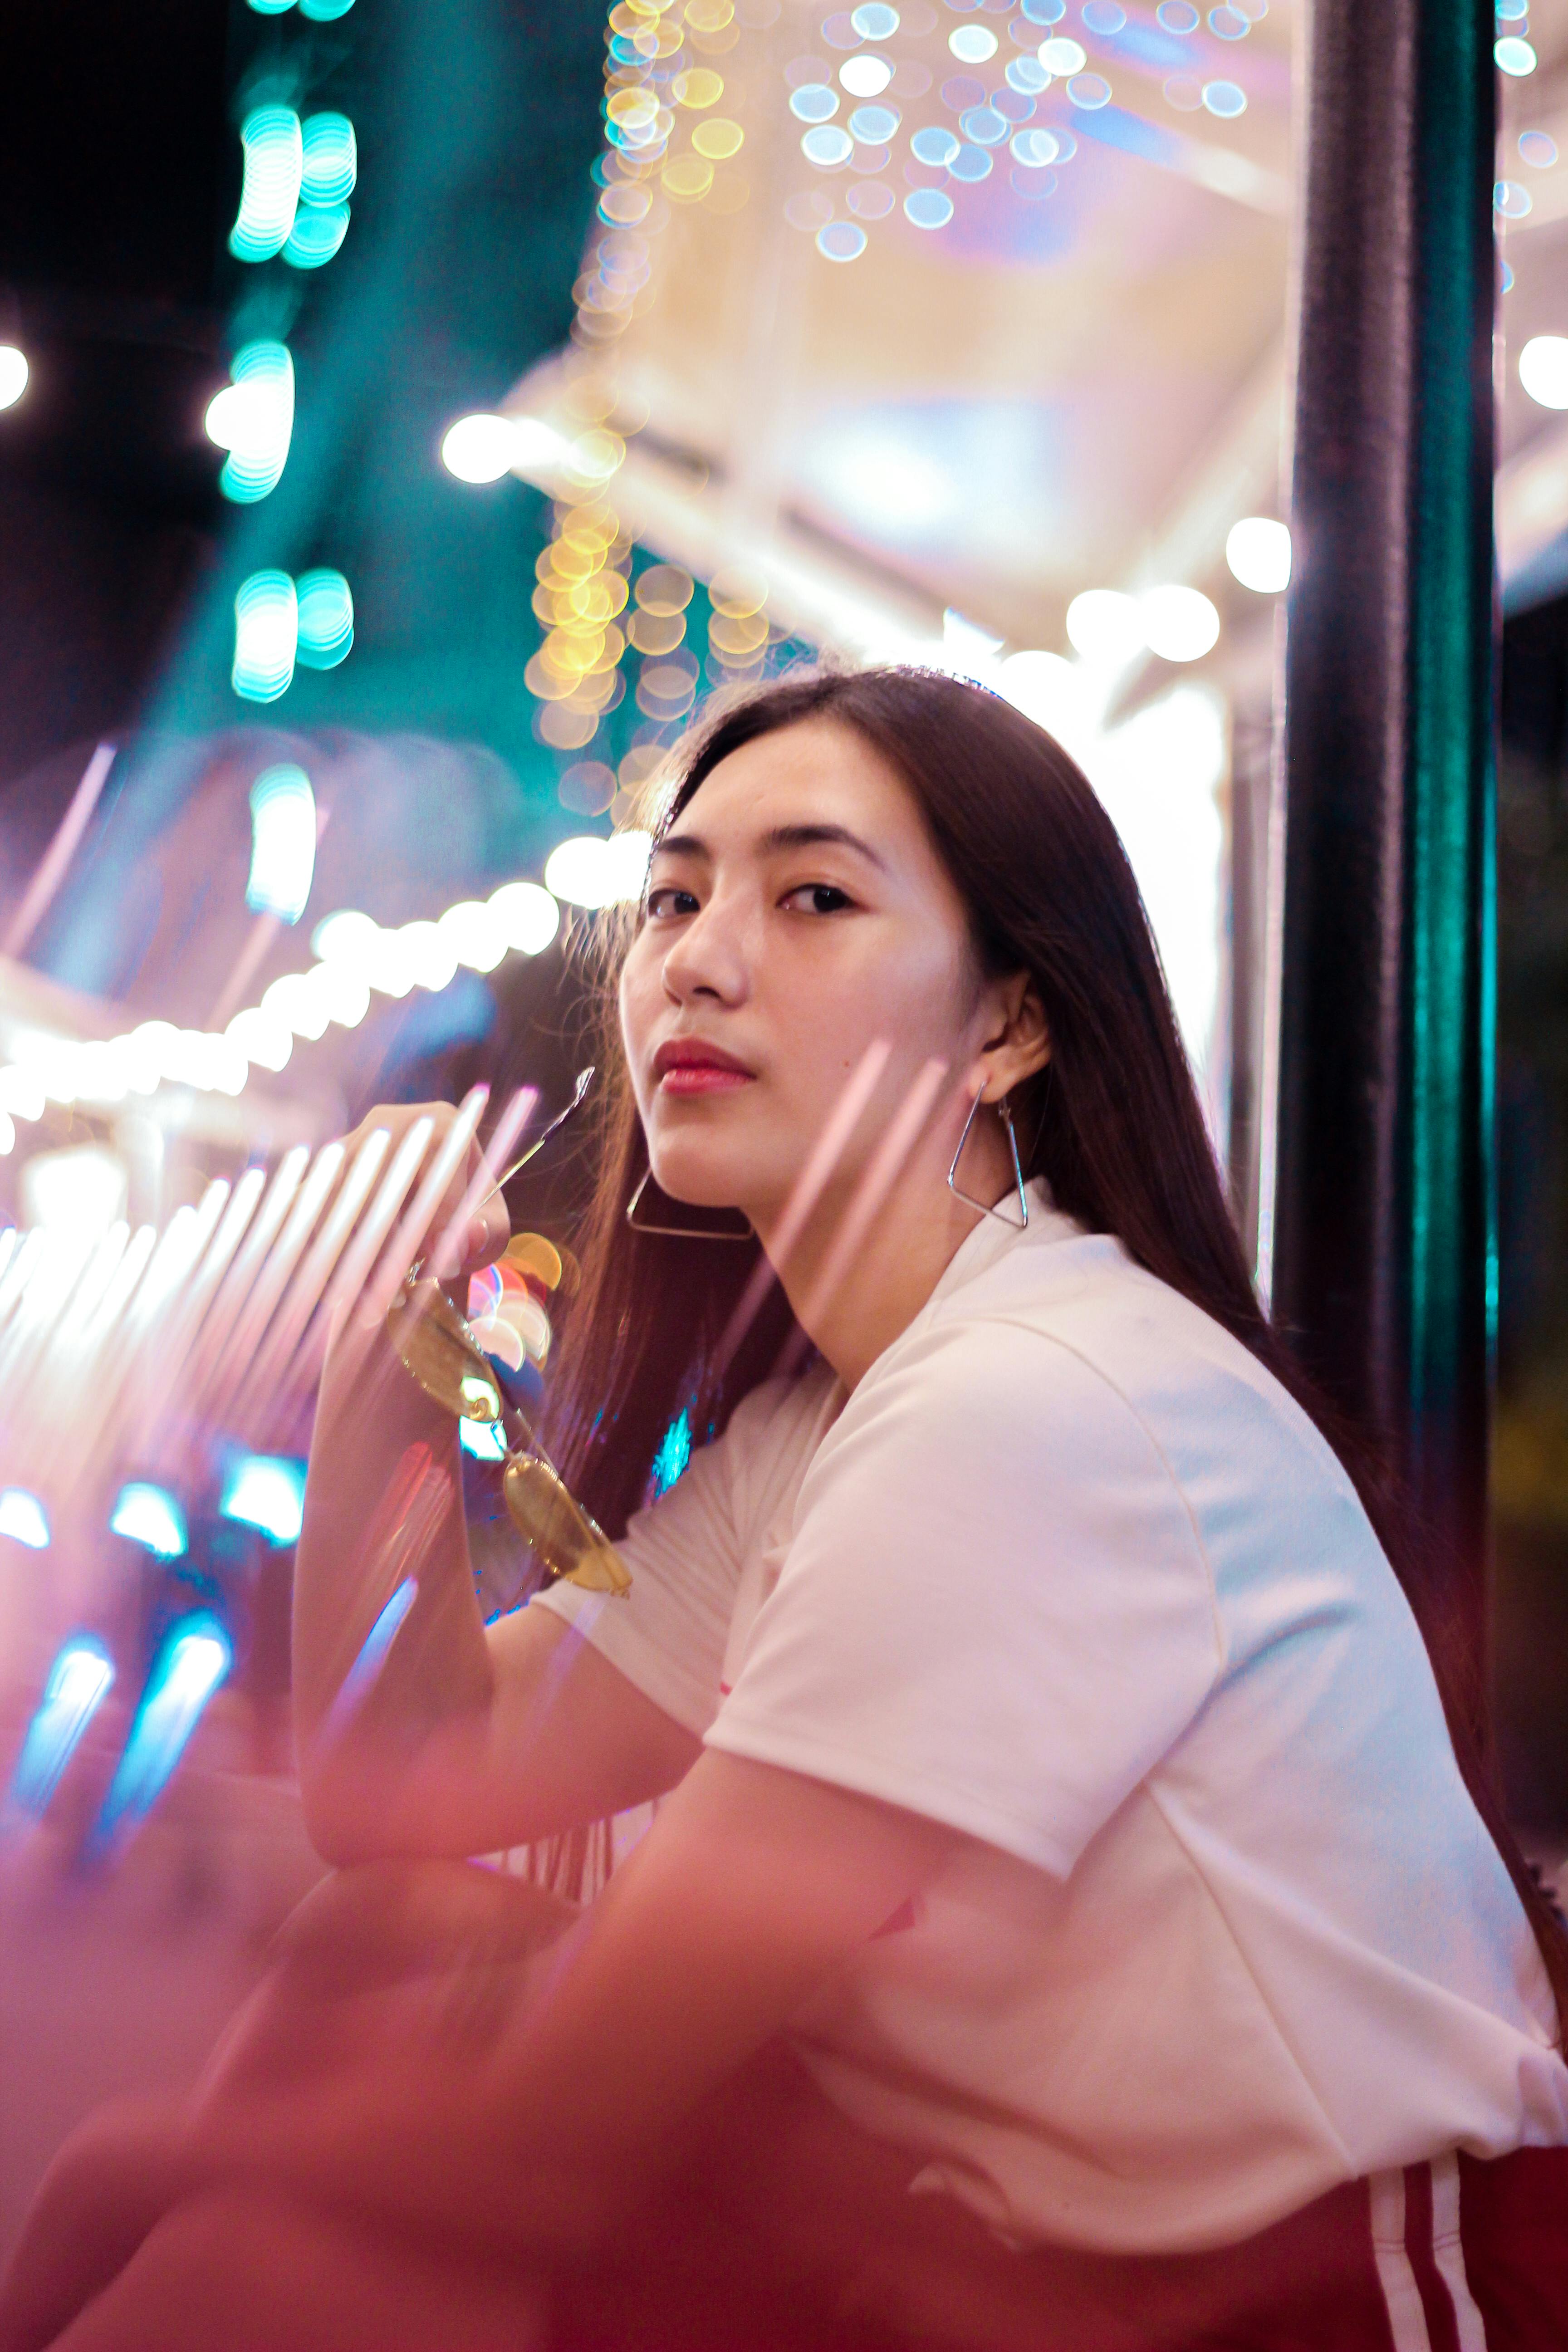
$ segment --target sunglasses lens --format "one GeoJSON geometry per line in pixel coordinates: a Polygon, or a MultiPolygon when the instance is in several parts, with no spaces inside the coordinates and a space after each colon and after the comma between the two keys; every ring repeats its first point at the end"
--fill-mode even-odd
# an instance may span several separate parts
{"type": "Polygon", "coordinates": [[[396,1355],[430,1400],[456,1417],[489,1424],[501,1418],[502,1398],[493,1371],[475,1342],[466,1322],[446,1294],[433,1282],[424,1281],[400,1294],[387,1316],[387,1333],[396,1355]]]}
{"type": "Polygon", "coordinates": [[[550,1575],[591,1591],[624,1595],[632,1581],[617,1553],[594,1520],[578,1505],[556,1473],[535,1456],[519,1454],[509,1459],[503,1477],[504,1498],[514,1527],[550,1575]]]}

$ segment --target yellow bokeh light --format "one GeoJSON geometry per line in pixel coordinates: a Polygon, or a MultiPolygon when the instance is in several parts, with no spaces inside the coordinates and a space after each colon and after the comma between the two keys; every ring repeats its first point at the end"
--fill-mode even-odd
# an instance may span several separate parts
{"type": "Polygon", "coordinates": [[[694,583],[690,574],[674,564],[657,564],[646,571],[637,582],[635,591],[637,605],[654,616],[668,617],[684,612],[694,593],[694,583]]]}
{"type": "Polygon", "coordinates": [[[758,650],[766,641],[769,626],[761,613],[745,618],[728,618],[716,613],[709,623],[709,639],[710,646],[720,653],[732,657],[746,658],[758,650]]]}
{"type": "Polygon", "coordinates": [[[686,633],[686,621],[682,613],[657,614],[640,608],[633,615],[627,625],[627,634],[631,643],[641,653],[650,656],[668,655],[680,644],[686,633]]]}
{"type": "Polygon", "coordinates": [[[706,194],[712,183],[712,166],[699,155],[685,155],[672,160],[665,168],[661,175],[661,184],[668,196],[678,202],[693,202],[706,194]]]}
{"type": "Polygon", "coordinates": [[[711,33],[721,31],[732,21],[734,14],[732,0],[687,0],[684,14],[686,22],[698,31],[711,33]]]}
{"type": "Polygon", "coordinates": [[[767,583],[758,577],[733,572],[715,575],[709,588],[709,599],[714,613],[732,620],[745,620],[761,612],[767,601],[767,583]]]}
{"type": "Polygon", "coordinates": [[[713,106],[723,93],[724,83],[717,72],[706,68],[692,68],[677,76],[672,85],[674,94],[679,103],[690,109],[699,110],[713,106]]]}
{"type": "Polygon", "coordinates": [[[700,155],[711,161],[726,160],[738,152],[743,142],[744,133],[739,124],[726,118],[713,118],[698,125],[692,135],[692,147],[700,155]]]}

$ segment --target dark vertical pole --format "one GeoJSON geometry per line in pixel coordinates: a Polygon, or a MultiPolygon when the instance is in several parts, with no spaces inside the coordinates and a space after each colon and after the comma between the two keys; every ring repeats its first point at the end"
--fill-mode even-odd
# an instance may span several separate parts
{"type": "Polygon", "coordinates": [[[1495,1267],[1492,1195],[1493,401],[1493,1],[1313,0],[1293,512],[1297,550],[1286,666],[1286,863],[1273,1298],[1304,1358],[1344,1408],[1382,1439],[1408,1481],[1440,1601],[1465,1629],[1479,1707],[1484,1643],[1487,1457],[1495,1267]]]}

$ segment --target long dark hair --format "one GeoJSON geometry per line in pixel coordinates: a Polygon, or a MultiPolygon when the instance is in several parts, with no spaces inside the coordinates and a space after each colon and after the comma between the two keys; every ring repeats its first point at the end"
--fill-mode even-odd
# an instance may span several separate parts
{"type": "MultiPolygon", "coordinates": [[[[1345,1467],[1403,1585],[1427,1645],[1462,1776],[1525,1905],[1563,2020],[1568,2019],[1568,1938],[1508,1828],[1467,1702],[1475,1678],[1456,1626],[1438,1605],[1433,1546],[1413,1539],[1396,1485],[1369,1443],[1328,1406],[1259,1305],[1226,1197],[1137,884],[1115,829],[1081,771],[1052,738],[1001,698],[938,673],[889,669],[789,677],[724,709],[689,740],[659,820],[666,830],[719,762],[758,737],[816,718],[855,730],[905,781],[971,917],[976,952],[988,976],[1028,971],[1045,1006],[1053,1053],[1046,1072],[1016,1095],[1016,1126],[1029,1146],[1026,1174],[1045,1178],[1057,1206],[1091,1232],[1115,1234],[1136,1261],[1238,1339],[1310,1415],[1345,1467]]],[[[597,1183],[579,1239],[584,1280],[565,1333],[567,1370],[552,1413],[558,1448],[583,1499],[614,1535],[644,1496],[662,1435],[683,1410],[694,1416],[700,1444],[774,1365],[794,1328],[787,1302],[775,1286],[739,1351],[715,1381],[709,1373],[716,1342],[758,1263],[758,1246],[639,1236],[626,1225],[626,1206],[648,1161],[622,1053],[612,975],[630,926],[601,937],[597,1183]]]]}

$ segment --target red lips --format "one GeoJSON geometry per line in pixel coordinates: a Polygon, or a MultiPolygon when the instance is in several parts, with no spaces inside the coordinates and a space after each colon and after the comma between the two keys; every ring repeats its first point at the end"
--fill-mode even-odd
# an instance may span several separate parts
{"type": "Polygon", "coordinates": [[[667,1040],[655,1053],[653,1066],[664,1094],[688,1096],[734,1090],[752,1081],[755,1074],[735,1056],[700,1039],[685,1038],[667,1040]]]}

